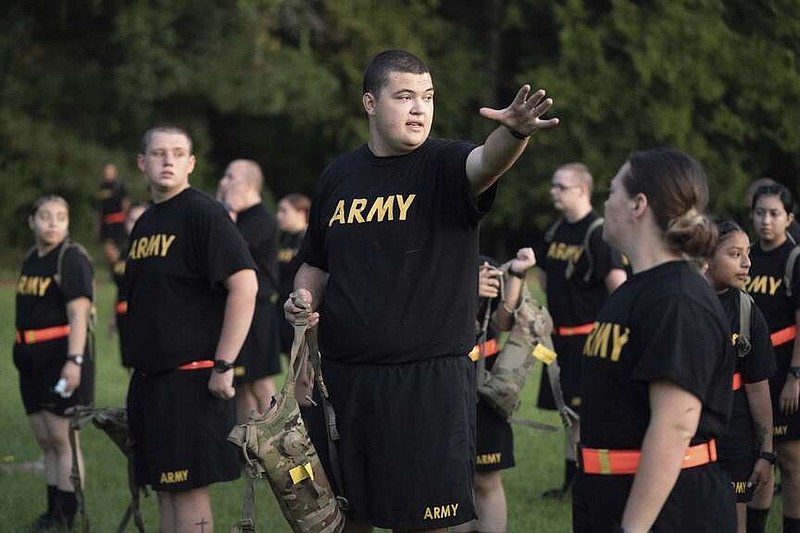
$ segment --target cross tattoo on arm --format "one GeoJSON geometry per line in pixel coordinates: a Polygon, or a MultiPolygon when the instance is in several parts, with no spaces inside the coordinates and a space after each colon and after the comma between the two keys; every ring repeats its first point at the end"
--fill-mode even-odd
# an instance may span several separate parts
{"type": "Polygon", "coordinates": [[[207,521],[206,522],[205,518],[202,518],[201,521],[195,524],[196,525],[200,526],[200,533],[205,533],[205,525],[209,525],[211,523],[207,521]]]}

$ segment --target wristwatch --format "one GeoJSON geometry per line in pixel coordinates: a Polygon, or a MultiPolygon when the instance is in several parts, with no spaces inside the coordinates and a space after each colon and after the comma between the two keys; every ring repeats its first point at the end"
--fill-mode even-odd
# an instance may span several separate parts
{"type": "Polygon", "coordinates": [[[800,366],[790,366],[788,370],[788,374],[796,378],[796,379],[800,379],[800,366]]]}
{"type": "Polygon", "coordinates": [[[509,268],[507,273],[511,276],[524,280],[526,279],[526,272],[517,272],[509,268]]]}
{"type": "Polygon", "coordinates": [[[770,463],[770,464],[775,465],[777,460],[777,454],[775,453],[761,450],[756,453],[756,459],[764,459],[770,463]]]}
{"type": "Polygon", "coordinates": [[[78,366],[82,366],[83,362],[83,356],[81,355],[68,355],[67,357],[67,361],[71,362],[78,366]]]}
{"type": "Polygon", "coordinates": [[[220,359],[215,359],[214,370],[219,373],[224,373],[232,369],[235,366],[232,364],[220,359]]]}

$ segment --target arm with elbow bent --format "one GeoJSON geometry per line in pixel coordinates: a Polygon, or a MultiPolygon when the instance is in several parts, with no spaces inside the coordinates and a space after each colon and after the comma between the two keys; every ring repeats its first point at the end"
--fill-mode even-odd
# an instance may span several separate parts
{"type": "MultiPolygon", "coordinates": [[[[312,312],[309,318],[309,327],[315,326],[319,320],[319,313],[316,311],[319,307],[328,279],[329,275],[326,271],[303,262],[295,276],[294,283],[295,294],[306,303],[310,305],[312,312]]],[[[295,316],[302,310],[293,304],[291,298],[284,303],[284,310],[286,319],[292,324],[294,324],[295,316]]]]}
{"type": "MultiPolygon", "coordinates": [[[[224,314],[220,337],[216,348],[215,359],[231,364],[235,361],[247,336],[253,317],[258,284],[255,271],[251,269],[244,269],[233,274],[226,280],[227,294],[224,314]]],[[[233,370],[223,372],[212,371],[208,387],[211,393],[218,397],[225,399],[231,398],[236,394],[233,385],[233,370]]]]}
{"type": "Polygon", "coordinates": [[[495,324],[500,331],[509,331],[512,327],[514,323],[514,312],[519,305],[523,292],[523,287],[526,281],[526,275],[528,270],[537,264],[533,248],[527,247],[519,249],[516,256],[509,264],[509,274],[506,278],[506,282],[504,300],[494,313],[493,318],[495,324]],[[510,274],[510,272],[523,275],[522,278],[510,274]]]}
{"type": "MultiPolygon", "coordinates": [[[[90,299],[82,296],[71,300],[66,304],[67,316],[70,329],[67,342],[67,355],[83,355],[85,351],[92,303],[90,299]]],[[[68,360],[62,368],[60,378],[65,379],[66,383],[64,390],[64,394],[71,394],[81,383],[81,366],[68,360]]]]}
{"type": "Polygon", "coordinates": [[[694,395],[673,382],[664,380],[650,382],[649,389],[649,397],[651,409],[651,418],[643,441],[639,466],[624,511],[621,524],[624,531],[631,533],[647,533],[655,521],[678,478],[686,450],[698,427],[702,406],[701,401],[694,395]]]}
{"type": "Polygon", "coordinates": [[[560,121],[556,118],[545,120],[540,118],[552,105],[552,99],[546,98],[544,89],[532,93],[530,85],[526,84],[521,87],[512,103],[504,109],[481,108],[479,112],[484,117],[499,123],[499,127],[492,131],[483,144],[470,152],[466,164],[466,171],[473,195],[477,196],[486,190],[505,172],[510,168],[523,152],[531,135],[540,129],[555,127],[560,121]]]}

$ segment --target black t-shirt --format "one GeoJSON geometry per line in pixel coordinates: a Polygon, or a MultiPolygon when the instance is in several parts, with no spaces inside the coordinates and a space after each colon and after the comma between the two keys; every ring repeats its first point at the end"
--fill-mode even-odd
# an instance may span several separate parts
{"type": "Polygon", "coordinates": [[[548,307],[556,326],[577,326],[593,322],[608,293],[605,283],[605,278],[612,269],[624,269],[622,255],[602,240],[602,227],[595,229],[590,236],[589,249],[592,259],[592,274],[587,284],[583,279],[589,267],[589,263],[583,245],[586,233],[592,222],[599,217],[593,210],[579,221],[572,223],[563,218],[543,252],[538,254],[540,268],[543,268],[547,276],[547,295],[548,307]],[[567,263],[577,257],[571,279],[566,278],[567,263]]]}
{"type": "Polygon", "coordinates": [[[301,255],[299,254],[305,235],[305,231],[295,233],[281,233],[279,237],[278,260],[279,282],[279,303],[282,304],[293,290],[293,286],[294,278],[302,262],[301,255]]]}
{"type": "Polygon", "coordinates": [[[277,272],[277,228],[275,218],[263,204],[259,203],[237,214],[236,225],[248,246],[250,253],[258,268],[257,274],[258,280],[258,301],[269,301],[272,295],[276,293],[278,287],[277,272]]]}
{"type": "Polygon", "coordinates": [[[774,332],[795,324],[795,311],[800,309],[800,259],[795,264],[793,276],[792,298],[787,296],[783,278],[785,273],[787,259],[794,245],[787,239],[784,244],[770,251],[763,251],[759,243],[753,245],[750,256],[751,260],[750,277],[746,284],[746,289],[762,312],[769,326],[770,332],[774,332]]]}
{"type": "Polygon", "coordinates": [[[720,303],[707,281],[682,260],[666,263],[635,275],[608,297],[598,316],[594,329],[587,339],[583,349],[581,442],[590,448],[640,449],[650,420],[649,382],[662,379],[670,380],[702,401],[702,412],[694,444],[724,434],[730,417],[734,360],[728,323],[720,303]]]}
{"type": "MultiPolygon", "coordinates": [[[[730,289],[718,295],[728,321],[729,326],[733,334],[731,343],[734,347],[735,359],[735,372],[740,372],[744,383],[754,383],[768,379],[776,372],[776,363],[769,335],[769,328],[763,315],[756,305],[751,306],[750,327],[750,338],[751,350],[743,356],[738,356],[735,346],[735,340],[740,328],[739,305],[739,298],[743,296],[740,291],[730,289]]],[[[733,415],[749,415],[749,405],[744,387],[734,392],[733,415]]]]}
{"type": "Polygon", "coordinates": [[[128,195],[125,187],[122,181],[118,179],[111,182],[105,181],[101,182],[97,195],[97,203],[101,216],[117,213],[122,211],[122,204],[124,200],[128,195]]]}
{"type": "Polygon", "coordinates": [[[113,281],[117,288],[117,293],[116,302],[121,302],[126,301],[126,288],[125,281],[126,259],[128,253],[128,249],[127,247],[120,250],[120,257],[110,265],[110,271],[113,281]]]}
{"type": "Polygon", "coordinates": [[[312,206],[309,229],[301,252],[304,262],[330,273],[320,310],[320,345],[326,358],[343,362],[389,364],[414,361],[443,356],[468,353],[475,344],[474,322],[477,310],[477,283],[478,223],[493,202],[496,186],[473,199],[466,173],[466,158],[476,145],[470,142],[429,139],[421,147],[406,155],[376,158],[365,145],[336,159],[321,176],[312,206]]]}
{"type": "Polygon", "coordinates": [[[93,269],[89,260],[76,246],[71,246],[64,252],[61,269],[61,282],[60,287],[53,278],[57,271],[57,263],[60,250],[66,244],[66,241],[40,258],[34,249],[23,261],[16,291],[16,330],[33,330],[69,324],[65,305],[70,301],[83,296],[93,301],[93,269]]]}
{"type": "Polygon", "coordinates": [[[147,373],[163,372],[192,361],[213,358],[221,330],[227,293],[223,282],[238,271],[255,268],[246,244],[223,207],[211,197],[190,187],[167,201],[150,206],[137,222],[131,236],[131,243],[126,265],[126,284],[128,292],[128,326],[127,351],[132,367],[147,373]]]}

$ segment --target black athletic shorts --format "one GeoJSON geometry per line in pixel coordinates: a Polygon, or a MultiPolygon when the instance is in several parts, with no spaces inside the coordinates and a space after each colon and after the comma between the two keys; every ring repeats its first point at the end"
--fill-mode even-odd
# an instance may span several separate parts
{"type": "MultiPolygon", "coordinates": [[[[735,501],[731,494],[730,479],[718,463],[711,463],[701,466],[682,470],[675,485],[651,530],[654,533],[672,533],[727,532],[736,531],[735,501]]],[[[573,533],[606,533],[618,530],[633,481],[634,475],[597,475],[578,472],[573,489],[573,533]]]]}
{"type": "Polygon", "coordinates": [[[477,405],[476,421],[477,433],[476,458],[476,472],[488,472],[506,469],[515,466],[513,439],[513,432],[510,424],[496,413],[492,408],[485,404],[483,400],[479,398],[477,405]]]}
{"type": "MultiPolygon", "coordinates": [[[[349,520],[388,529],[422,530],[444,528],[467,522],[475,518],[472,496],[475,464],[475,423],[476,387],[474,365],[465,354],[398,365],[355,365],[336,363],[323,359],[323,375],[332,400],[341,436],[337,446],[344,490],[337,486],[337,492],[349,499],[349,520]]],[[[327,454],[326,432],[320,408],[302,410],[310,434],[330,478],[334,479],[327,454]]]]}
{"type": "Polygon", "coordinates": [[[19,384],[24,408],[28,416],[43,411],[62,416],[67,409],[78,405],[91,406],[94,400],[94,390],[95,370],[94,361],[87,349],[81,371],[81,381],[77,390],[68,398],[63,398],[53,390],[60,378],[61,372],[67,360],[67,337],[29,345],[18,343],[14,345],[13,355],[14,363],[19,372],[19,384]]]}
{"type": "MultiPolygon", "coordinates": [[[[580,335],[563,337],[553,334],[554,347],[557,354],[557,359],[560,369],[560,381],[565,404],[579,413],[581,401],[580,396],[582,351],[587,335],[580,335]]],[[[537,400],[537,408],[555,410],[557,409],[549,381],[546,366],[542,371],[539,393],[537,400]]]]}
{"type": "Polygon", "coordinates": [[[180,492],[238,478],[241,470],[237,449],[225,439],[235,423],[234,400],[222,400],[212,396],[208,389],[211,368],[194,370],[176,370],[148,377],[137,371],[133,373],[128,393],[127,404],[130,429],[133,440],[135,478],[139,485],[151,485],[155,491],[180,492]]]}
{"type": "Polygon", "coordinates": [[[753,471],[757,449],[755,433],[751,416],[746,409],[747,405],[744,389],[740,389],[740,392],[734,393],[734,402],[744,404],[733,410],[733,415],[726,435],[717,440],[717,451],[719,461],[723,468],[730,476],[737,503],[745,503],[751,501],[753,494],[753,488],[747,489],[747,483],[753,471]]]}
{"type": "Polygon", "coordinates": [[[274,304],[269,301],[258,301],[256,305],[251,327],[235,364],[235,379],[237,383],[249,383],[268,376],[276,375],[281,373],[279,319],[274,304]]]}
{"type": "Polygon", "coordinates": [[[769,381],[773,413],[773,437],[775,442],[786,442],[796,440],[800,440],[800,410],[791,415],[783,415],[780,408],[780,396],[787,377],[792,355],[793,343],[787,343],[775,349],[776,365],[776,371],[769,381]]]}

